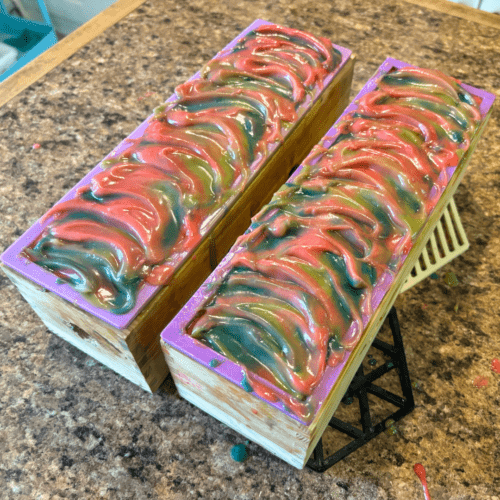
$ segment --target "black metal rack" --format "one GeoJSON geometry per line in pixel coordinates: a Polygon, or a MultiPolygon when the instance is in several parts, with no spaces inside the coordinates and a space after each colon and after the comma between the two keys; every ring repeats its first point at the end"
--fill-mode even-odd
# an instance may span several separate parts
{"type": "Polygon", "coordinates": [[[361,429],[334,416],[333,416],[328,425],[352,438],[352,441],[329,456],[325,458],[323,450],[323,436],[319,441],[306,466],[317,472],[323,472],[374,438],[386,429],[387,422],[391,421],[396,422],[412,411],[415,407],[412,388],[396,309],[392,307],[387,317],[394,341],[392,345],[376,338],[372,346],[391,358],[382,365],[374,369],[365,375],[362,363],[342,400],[343,404],[352,404],[354,397],[358,398],[361,417],[360,421],[361,429]],[[376,424],[372,422],[368,398],[369,393],[397,407],[397,410],[376,424]],[[402,397],[372,383],[393,369],[397,370],[403,396],[402,397]]]}

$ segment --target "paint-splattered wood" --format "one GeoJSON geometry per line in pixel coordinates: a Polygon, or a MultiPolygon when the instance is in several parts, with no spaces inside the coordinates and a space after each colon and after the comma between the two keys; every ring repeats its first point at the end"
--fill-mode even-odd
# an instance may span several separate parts
{"type": "Polygon", "coordinates": [[[339,116],[348,103],[355,57],[351,56],[333,80],[323,91],[312,107],[299,121],[290,132],[283,145],[274,152],[254,179],[234,202],[218,225],[201,242],[191,258],[176,271],[169,285],[163,287],[143,309],[127,328],[121,329],[112,326],[36,284],[4,265],[3,269],[50,330],[126,378],[148,391],[155,391],[167,376],[168,370],[159,342],[159,336],[162,330],[209,275],[232,245],[237,237],[249,227],[251,218],[271,197],[290,175],[291,170],[298,165],[339,116]]]}
{"type": "Polygon", "coordinates": [[[237,385],[230,383],[220,375],[198,363],[188,356],[167,345],[162,342],[162,347],[178,391],[181,396],[206,412],[251,440],[263,446],[277,456],[298,468],[302,468],[310,438],[307,427],[247,392],[237,385]]]}

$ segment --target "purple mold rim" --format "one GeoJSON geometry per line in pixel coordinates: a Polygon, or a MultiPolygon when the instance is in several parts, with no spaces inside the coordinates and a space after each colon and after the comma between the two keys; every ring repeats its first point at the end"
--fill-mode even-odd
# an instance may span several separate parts
{"type": "MultiPolygon", "coordinates": [[[[144,307],[162,287],[147,284],[143,285],[138,294],[136,303],[132,310],[125,314],[118,315],[90,303],[82,295],[66,284],[59,284],[56,276],[43,268],[20,255],[25,248],[38,237],[50,221],[41,224],[41,218],[22,235],[0,255],[0,259],[4,264],[45,289],[52,292],[112,326],[118,329],[124,329],[134,320],[144,307]]],[[[105,169],[102,165],[103,161],[115,158],[129,147],[130,141],[141,136],[154,115],[154,112],[105,157],[67,193],[56,203],[60,203],[74,198],[78,188],[89,184],[92,178],[105,169]]],[[[217,59],[236,46],[239,41],[251,31],[263,25],[270,25],[275,24],[258,18],[246,28],[232,41],[215,55],[212,60],[217,59]]],[[[323,80],[323,89],[327,86],[343,67],[352,54],[349,49],[333,44],[334,48],[341,53],[341,61],[335,70],[323,80]]],[[[190,258],[195,249],[185,254],[178,263],[179,267],[190,258]]],[[[216,224],[225,211],[221,210],[220,215],[213,219],[212,224],[216,224]]],[[[176,98],[174,93],[164,104],[172,103],[176,98]]],[[[279,144],[274,144],[268,149],[271,155],[279,144]]],[[[252,167],[251,181],[259,169],[252,167]]],[[[188,81],[198,78],[200,74],[199,70],[188,81]]],[[[321,96],[321,91],[314,98],[314,102],[321,96]]]]}
{"type": "MultiPolygon", "coordinates": [[[[205,303],[211,296],[218,280],[224,275],[226,266],[235,253],[234,245],[218,266],[161,333],[161,338],[167,347],[173,347],[234,384],[241,387],[244,377],[244,372],[241,366],[226,358],[197,340],[184,333],[184,329],[193,319],[197,309],[205,303]],[[210,367],[211,359],[217,359],[220,363],[217,367],[210,367]]],[[[334,367],[328,366],[320,382],[314,389],[312,395],[307,399],[314,409],[314,413],[311,419],[302,419],[289,410],[280,402],[271,402],[254,393],[254,396],[304,425],[309,426],[314,420],[326,399],[341,377],[344,369],[352,355],[352,351],[347,353],[342,362],[334,367]]],[[[326,148],[332,144],[337,134],[336,124],[347,114],[356,109],[356,101],[362,96],[376,87],[378,79],[393,68],[398,69],[409,66],[416,67],[405,62],[389,57],[382,64],[361,90],[358,94],[318,144],[326,148]]],[[[389,271],[382,275],[374,289],[371,305],[373,312],[377,308],[394,281],[397,274],[389,271]]],[[[494,95],[486,91],[461,83],[464,88],[472,94],[481,98],[480,111],[484,121],[495,99],[494,95]]],[[[315,147],[304,161],[290,177],[290,181],[299,175],[304,165],[311,159],[318,155],[315,147]]],[[[254,374],[257,379],[264,385],[271,388],[278,394],[289,395],[269,382],[254,374]]],[[[455,166],[447,168],[448,185],[457,167],[455,166]]],[[[371,316],[363,314],[362,318],[365,329],[371,316]]],[[[408,254],[402,256],[398,269],[403,265],[408,254]]],[[[441,193],[433,193],[437,196],[436,203],[440,199],[441,193]]]]}

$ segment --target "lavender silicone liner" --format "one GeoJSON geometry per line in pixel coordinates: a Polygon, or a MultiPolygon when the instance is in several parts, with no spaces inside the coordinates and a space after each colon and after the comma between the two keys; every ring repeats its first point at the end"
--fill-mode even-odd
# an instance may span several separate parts
{"type": "MultiPolygon", "coordinates": [[[[162,287],[145,284],[138,293],[136,304],[132,310],[126,314],[118,315],[89,303],[85,298],[67,284],[58,284],[56,276],[43,268],[20,255],[23,250],[40,235],[43,230],[51,221],[41,224],[39,219],[15,242],[0,256],[3,263],[44,288],[71,302],[114,327],[122,329],[128,326],[141,311],[146,304],[162,287]]],[[[142,136],[145,129],[154,116],[153,113],[110,153],[64,196],[60,199],[58,203],[74,198],[78,188],[89,184],[93,177],[105,169],[101,166],[103,161],[117,156],[129,147],[129,140],[142,136]]],[[[260,26],[274,24],[267,21],[259,19],[251,24],[213,58],[215,59],[235,47],[242,37],[260,26]]],[[[334,44],[333,46],[341,53],[341,61],[335,71],[324,79],[323,85],[325,89],[351,56],[352,52],[348,49],[334,44]]],[[[252,181],[255,175],[260,170],[252,165],[252,173],[249,180],[252,181]]],[[[183,258],[179,265],[180,267],[187,260],[196,249],[196,248],[183,258]]],[[[271,155],[280,144],[276,143],[268,149],[271,155]]],[[[175,93],[165,103],[173,102],[176,98],[175,93]]],[[[199,77],[201,72],[197,72],[189,81],[199,77]]],[[[219,222],[220,217],[213,221],[213,225],[219,222]]],[[[320,91],[314,100],[320,97],[320,91]]]]}
{"type": "MultiPolygon", "coordinates": [[[[162,332],[161,337],[164,342],[192,358],[206,367],[222,376],[233,383],[241,386],[243,379],[243,372],[241,367],[183,332],[185,327],[192,319],[196,311],[208,298],[211,294],[210,286],[224,275],[226,265],[234,254],[232,248],[219,265],[183,308],[162,332]],[[221,363],[213,369],[209,363],[214,358],[221,363]]],[[[338,366],[326,368],[324,376],[307,401],[313,404],[315,416],[320,409],[326,397],[331,391],[352,354],[352,351],[338,366]]],[[[392,69],[412,66],[404,62],[393,58],[387,58],[374,75],[366,84],[353,101],[345,110],[336,123],[345,115],[357,108],[356,101],[365,94],[375,89],[379,77],[392,69]]],[[[372,307],[375,311],[394,280],[394,275],[386,272],[378,281],[373,294],[372,307]]],[[[463,87],[472,94],[481,98],[480,111],[484,119],[492,105],[495,98],[493,94],[462,83],[463,87]]],[[[272,403],[254,393],[254,396],[275,407],[292,418],[306,425],[310,425],[283,407],[282,402],[272,403]]],[[[338,132],[335,123],[319,143],[323,147],[329,147],[333,142],[338,132]]],[[[257,376],[256,378],[268,387],[273,387],[277,394],[285,392],[272,385],[267,381],[257,376]]],[[[295,178],[303,168],[302,164],[288,180],[295,178]]],[[[450,178],[458,166],[448,168],[447,172],[450,178]]],[[[370,316],[363,315],[363,322],[366,328],[370,316]]],[[[304,162],[315,155],[314,148],[309,155],[304,162]]]]}

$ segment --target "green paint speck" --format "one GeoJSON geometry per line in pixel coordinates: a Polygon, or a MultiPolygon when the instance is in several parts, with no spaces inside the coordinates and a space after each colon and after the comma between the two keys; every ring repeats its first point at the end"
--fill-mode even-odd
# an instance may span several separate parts
{"type": "Polygon", "coordinates": [[[248,455],[247,449],[245,445],[246,444],[239,444],[234,446],[233,446],[230,453],[233,460],[237,462],[243,462],[247,459],[248,455]]]}

